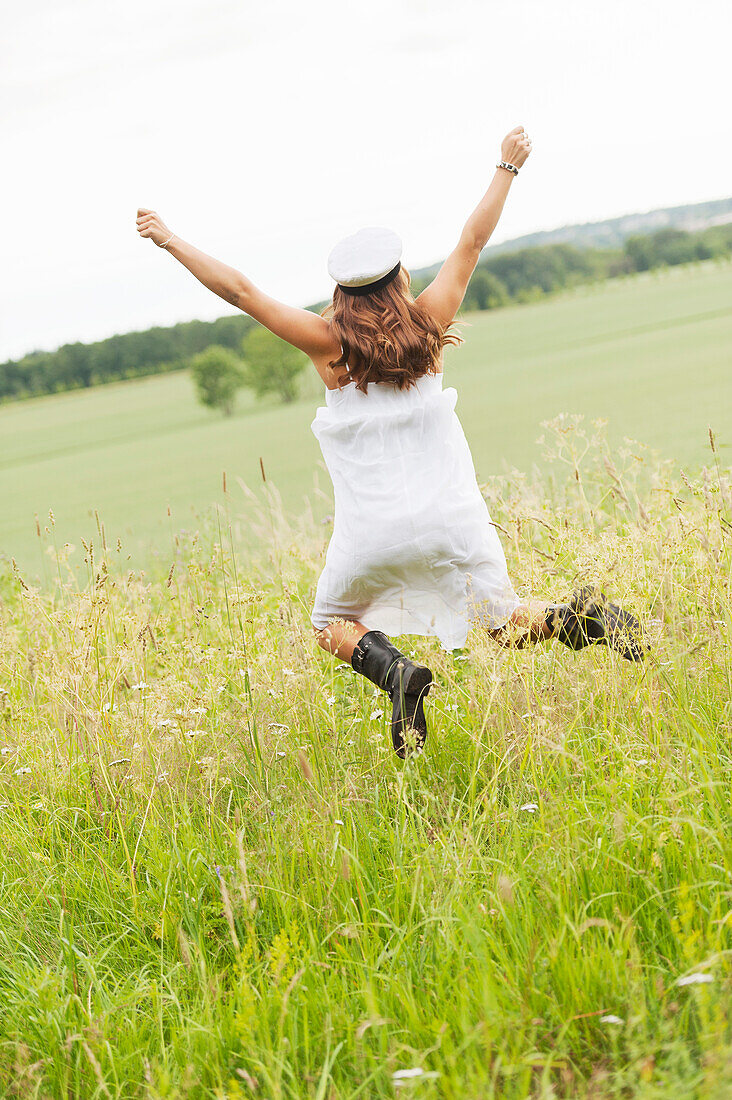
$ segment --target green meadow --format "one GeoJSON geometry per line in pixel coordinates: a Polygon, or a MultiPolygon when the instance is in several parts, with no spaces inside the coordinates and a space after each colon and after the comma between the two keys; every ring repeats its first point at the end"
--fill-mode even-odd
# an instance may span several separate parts
{"type": "Polygon", "coordinates": [[[322,557],[323,527],[309,519],[288,522],[273,501],[255,520],[262,559],[246,563],[231,515],[236,489],[227,490],[222,507],[141,576],[113,550],[91,549],[82,590],[58,555],[59,584],[49,591],[0,568],[0,1096],[34,1098],[251,1100],[560,1100],[724,1100],[732,1094],[732,751],[732,486],[715,453],[697,476],[676,476],[641,447],[610,449],[601,429],[561,416],[546,429],[544,474],[497,476],[488,492],[518,591],[553,598],[592,578],[642,616],[653,650],[640,668],[600,646],[574,653],[557,643],[505,650],[474,630],[464,652],[448,653],[430,638],[403,638],[402,648],[431,665],[436,680],[427,704],[431,732],[423,756],[403,763],[393,755],[384,695],[315,646],[307,618],[322,557]]]}
{"type": "MultiPolygon", "coordinates": [[[[311,509],[319,519],[329,514],[329,482],[309,426],[323,391],[314,370],[303,382],[301,400],[289,406],[258,402],[243,390],[235,416],[227,420],[198,406],[187,374],[166,375],[0,407],[0,550],[34,578],[48,575],[45,526],[58,545],[73,544],[77,565],[84,558],[80,539],[99,541],[98,516],[110,546],[121,540],[123,557],[138,565],[170,553],[175,531],[195,529],[210,503],[221,500],[225,473],[235,506],[247,498],[240,482],[259,495],[265,477],[277,490],[287,511],[298,513],[311,509]],[[37,538],[36,515],[44,538],[37,538]]],[[[541,423],[563,412],[607,419],[609,439],[617,445],[626,437],[644,442],[688,469],[698,469],[708,457],[708,425],[717,432],[721,457],[728,456],[732,415],[732,266],[703,264],[597,284],[538,302],[463,317],[464,346],[445,351],[445,384],[458,388],[458,411],[473,451],[480,482],[514,468],[528,473],[534,463],[542,464],[541,423]]],[[[245,521],[238,530],[244,542],[252,538],[245,521]]]]}

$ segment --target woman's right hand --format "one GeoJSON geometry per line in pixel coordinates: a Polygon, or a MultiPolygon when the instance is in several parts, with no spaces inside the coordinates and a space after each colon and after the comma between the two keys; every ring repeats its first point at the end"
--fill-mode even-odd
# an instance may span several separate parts
{"type": "Polygon", "coordinates": [[[159,247],[171,237],[171,232],[156,212],[145,208],[138,208],[137,217],[137,228],[140,236],[151,238],[159,247]]]}
{"type": "Polygon", "coordinates": [[[532,143],[525,132],[523,126],[516,126],[503,140],[501,147],[501,159],[517,168],[523,167],[531,151],[532,143]]]}

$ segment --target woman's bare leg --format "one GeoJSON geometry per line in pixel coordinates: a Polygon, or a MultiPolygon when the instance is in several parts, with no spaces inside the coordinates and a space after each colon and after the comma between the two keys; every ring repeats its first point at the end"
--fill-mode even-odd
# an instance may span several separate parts
{"type": "Polygon", "coordinates": [[[396,753],[402,759],[414,751],[422,751],[427,735],[427,724],[423,703],[433,683],[433,674],[427,666],[412,661],[395,646],[390,641],[383,632],[369,628],[359,621],[334,619],[323,629],[314,628],[318,644],[329,653],[351,664],[352,669],[385,692],[392,705],[391,724],[392,743],[396,753]],[[366,634],[371,634],[361,646],[360,641],[366,634]]]}
{"type": "Polygon", "coordinates": [[[505,646],[522,647],[529,644],[548,639],[551,635],[550,629],[546,623],[547,612],[549,608],[556,605],[546,602],[532,599],[527,599],[515,609],[508,623],[502,627],[494,630],[486,630],[498,643],[505,646]]]}
{"type": "Polygon", "coordinates": [[[326,651],[349,664],[354,650],[358,642],[369,629],[359,622],[341,619],[336,619],[323,629],[314,628],[318,645],[326,651]]]}

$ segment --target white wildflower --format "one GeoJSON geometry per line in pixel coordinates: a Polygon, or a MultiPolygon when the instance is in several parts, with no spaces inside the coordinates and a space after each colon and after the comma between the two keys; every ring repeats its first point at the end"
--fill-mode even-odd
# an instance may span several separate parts
{"type": "Polygon", "coordinates": [[[112,767],[124,764],[128,764],[132,762],[130,758],[119,758],[109,762],[109,767],[112,767]]]}
{"type": "Polygon", "coordinates": [[[343,820],[339,819],[334,819],[334,823],[337,825],[344,825],[344,824],[343,820]]]}
{"type": "Polygon", "coordinates": [[[331,706],[335,704],[336,699],[335,695],[330,695],[326,697],[326,701],[327,705],[331,706]]]}
{"type": "Polygon", "coordinates": [[[395,1089],[403,1087],[405,1083],[411,1079],[417,1079],[424,1081],[439,1078],[439,1073],[435,1071],[429,1072],[424,1071],[421,1067],[413,1067],[415,1068],[404,1070],[399,1070],[392,1073],[392,1079],[395,1089]]]}
{"type": "Polygon", "coordinates": [[[286,756],[286,753],[283,751],[277,751],[276,755],[281,758],[286,756]]]}
{"type": "Polygon", "coordinates": [[[32,769],[26,766],[15,770],[15,775],[19,775],[30,774],[32,769]]]}
{"type": "Polygon", "coordinates": [[[291,669],[287,668],[283,668],[282,670],[283,674],[288,676],[292,676],[296,675],[295,671],[291,669]]]}
{"type": "Polygon", "coordinates": [[[534,803],[528,803],[521,806],[519,810],[526,811],[531,813],[535,813],[539,808],[538,804],[534,803]]]}
{"type": "Polygon", "coordinates": [[[137,691],[137,690],[142,691],[146,689],[148,685],[145,681],[140,681],[139,683],[131,685],[130,690],[137,691]]]}
{"type": "Polygon", "coordinates": [[[168,719],[162,719],[157,722],[157,728],[164,728],[173,725],[172,720],[168,719]]]}
{"type": "Polygon", "coordinates": [[[613,1014],[609,1014],[604,1016],[600,1017],[600,1023],[603,1023],[617,1025],[624,1025],[624,1020],[618,1016],[613,1014]]]}
{"type": "Polygon", "coordinates": [[[370,719],[373,720],[381,718],[383,715],[383,710],[378,709],[371,712],[370,719]]]}
{"type": "Polygon", "coordinates": [[[714,981],[714,976],[706,973],[695,973],[684,976],[677,979],[675,984],[680,987],[695,984],[706,984],[714,981]]]}
{"type": "Polygon", "coordinates": [[[0,755],[4,756],[9,754],[14,751],[12,747],[4,746],[0,751],[0,755]]]}

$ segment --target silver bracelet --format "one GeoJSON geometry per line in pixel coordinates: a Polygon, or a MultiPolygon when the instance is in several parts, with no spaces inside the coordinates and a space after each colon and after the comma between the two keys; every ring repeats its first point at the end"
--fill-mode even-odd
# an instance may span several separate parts
{"type": "Polygon", "coordinates": [[[515,166],[508,162],[502,161],[496,164],[496,167],[505,169],[509,171],[515,175],[518,175],[519,169],[515,166]]]}
{"type": "Polygon", "coordinates": [[[174,233],[171,233],[170,237],[164,242],[163,241],[159,247],[164,248],[166,248],[175,235],[174,233]]]}

